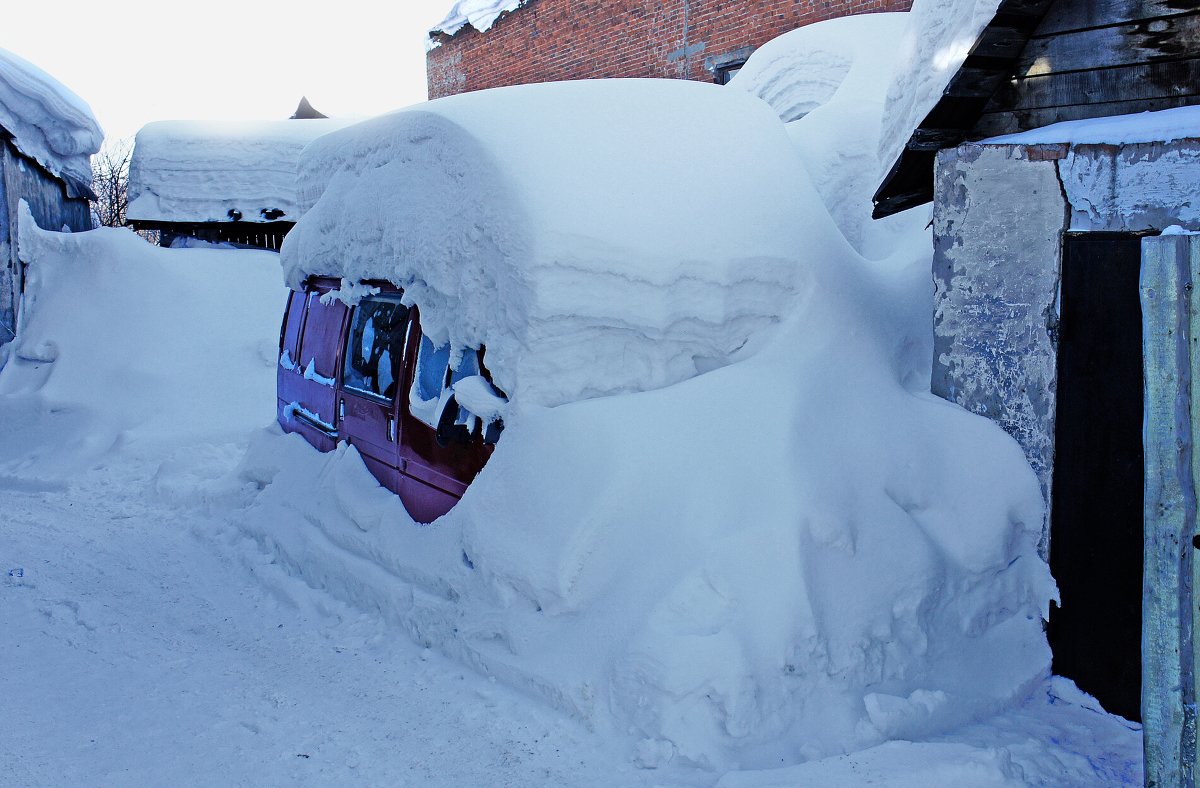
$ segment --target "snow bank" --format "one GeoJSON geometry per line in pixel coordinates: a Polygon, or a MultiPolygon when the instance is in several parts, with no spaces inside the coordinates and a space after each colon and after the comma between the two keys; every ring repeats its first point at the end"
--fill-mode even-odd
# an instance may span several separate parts
{"type": "Polygon", "coordinates": [[[879,145],[879,158],[883,166],[876,178],[877,185],[899,157],[913,131],[935,105],[966,57],[981,31],[991,22],[1001,0],[914,0],[909,14],[911,21],[909,29],[901,44],[901,52],[894,79],[889,89],[883,127],[879,145]]]}
{"type": "Polygon", "coordinates": [[[878,185],[880,131],[886,96],[899,50],[908,29],[908,13],[881,13],[851,16],[812,24],[782,35],[758,48],[728,86],[757,95],[771,105],[782,119],[814,186],[848,242],[867,256],[887,256],[895,247],[894,223],[873,222],[871,197],[878,185]]]}
{"type": "Polygon", "coordinates": [[[0,477],[65,478],[82,464],[99,461],[118,441],[140,446],[180,445],[192,440],[232,440],[271,420],[274,414],[274,365],[279,321],[286,293],[279,280],[276,254],[256,251],[170,250],[154,247],[127,230],[101,229],[73,235],[39,230],[23,206],[19,233],[20,257],[28,264],[25,297],[16,339],[0,351],[0,389],[5,415],[22,414],[13,425],[23,430],[13,442],[0,441],[0,477]]]}
{"type": "Polygon", "coordinates": [[[1200,106],[1189,106],[1158,111],[1061,122],[1022,132],[980,140],[979,144],[1105,144],[1118,145],[1149,142],[1167,142],[1182,139],[1200,138],[1200,106]]]}
{"type": "Polygon", "coordinates": [[[383,612],[416,639],[544,699],[608,735],[625,738],[636,762],[649,767],[675,759],[716,769],[788,764],[943,730],[1020,699],[1050,668],[1041,622],[1054,585],[1035,547],[1043,516],[1037,482],[1017,446],[996,425],[900,382],[921,379],[905,360],[915,339],[913,314],[895,300],[928,301],[927,257],[919,257],[890,275],[873,273],[847,251],[831,266],[818,268],[806,298],[764,348],[747,359],[663,389],[544,408],[513,403],[495,454],[455,509],[431,527],[416,527],[395,498],[377,485],[351,447],[321,456],[298,437],[267,430],[251,448],[234,486],[261,489],[240,523],[296,575],[358,606],[383,612]]]}
{"type": "MultiPolygon", "coordinates": [[[[10,133],[18,150],[35,160],[53,174],[90,188],[92,180],[90,156],[100,149],[104,134],[86,102],[39,68],[6,50],[0,48],[0,127],[10,133]]],[[[77,193],[78,189],[73,182],[72,191],[77,193]]]]}
{"type": "Polygon", "coordinates": [[[294,221],[299,215],[296,205],[296,166],[302,149],[316,137],[354,122],[347,119],[308,119],[296,120],[245,122],[196,121],[160,121],[147,124],[137,133],[130,168],[128,217],[132,220],[176,222],[231,221],[230,211],[240,212],[240,222],[262,223],[279,219],[294,221]]]}
{"type": "MultiPolygon", "coordinates": [[[[453,36],[463,27],[469,24],[480,32],[486,32],[501,14],[513,11],[525,4],[525,0],[457,0],[442,21],[430,29],[430,34],[444,33],[453,36]]],[[[437,45],[432,40],[430,45],[437,45]]]]}
{"type": "Polygon", "coordinates": [[[486,346],[488,367],[502,390],[531,404],[555,405],[595,396],[659,388],[720,365],[786,312],[809,287],[809,268],[840,256],[845,244],[828,222],[804,223],[805,215],[825,213],[773,112],[759,99],[713,85],[660,80],[603,80],[519,86],[450,97],[364,122],[315,141],[300,159],[299,195],[304,216],[285,241],[281,254],[288,283],[298,290],[307,275],[339,276],[350,282],[384,278],[405,289],[409,300],[419,305],[425,331],[458,347],[486,346]]]}

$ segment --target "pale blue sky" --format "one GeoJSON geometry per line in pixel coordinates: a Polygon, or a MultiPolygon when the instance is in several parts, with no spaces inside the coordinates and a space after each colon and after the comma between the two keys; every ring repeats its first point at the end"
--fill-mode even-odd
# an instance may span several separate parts
{"type": "Polygon", "coordinates": [[[316,108],[330,115],[370,115],[425,100],[424,31],[442,19],[454,0],[295,0],[233,3],[160,0],[115,0],[108,2],[14,0],[6,4],[0,46],[28,59],[87,100],[109,137],[129,137],[148,121],[162,119],[282,119],[291,114],[301,95],[307,95],[316,108]]]}

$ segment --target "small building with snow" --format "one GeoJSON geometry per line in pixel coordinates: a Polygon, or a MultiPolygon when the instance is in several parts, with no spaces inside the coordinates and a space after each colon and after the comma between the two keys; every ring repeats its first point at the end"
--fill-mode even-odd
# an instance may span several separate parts
{"type": "Polygon", "coordinates": [[[736,3],[698,3],[682,0],[663,2],[604,0],[583,4],[566,0],[457,0],[444,19],[430,31],[427,70],[429,97],[433,98],[501,86],[563,80],[629,77],[680,78],[724,84],[729,81],[757,47],[791,30],[822,20],[862,13],[908,10],[912,0],[842,0],[836,4],[819,0],[752,0],[736,3]]]}
{"type": "Polygon", "coordinates": [[[92,228],[89,199],[93,198],[90,156],[99,150],[104,136],[87,103],[38,67],[0,48],[0,346],[10,341],[15,334],[25,278],[16,243],[18,206],[24,200],[40,227],[81,231],[92,228]]]}
{"type": "Polygon", "coordinates": [[[137,133],[130,168],[127,220],[137,230],[159,230],[161,245],[168,246],[181,237],[276,250],[298,218],[296,203],[296,166],[301,152],[310,141],[352,121],[326,118],[303,101],[292,119],[277,121],[160,121],[147,124],[137,133]]]}
{"type": "Polygon", "coordinates": [[[1147,785],[1190,784],[1196,758],[1196,633],[1200,620],[1192,586],[1199,577],[1196,495],[1200,486],[1192,445],[1200,437],[1200,403],[1191,382],[1200,365],[1200,302],[1193,284],[1200,277],[1200,10],[1192,3],[1003,0],[971,19],[962,9],[935,9],[944,14],[917,45],[918,55],[939,66],[946,82],[929,105],[914,105],[911,99],[939,68],[914,71],[893,92],[891,123],[910,123],[897,137],[903,148],[875,197],[877,217],[933,200],[934,393],[999,422],[1020,444],[1038,476],[1049,508],[1042,544],[1060,588],[1062,604],[1051,612],[1048,633],[1055,670],[1101,700],[1105,708],[1144,723],[1147,785]]]}

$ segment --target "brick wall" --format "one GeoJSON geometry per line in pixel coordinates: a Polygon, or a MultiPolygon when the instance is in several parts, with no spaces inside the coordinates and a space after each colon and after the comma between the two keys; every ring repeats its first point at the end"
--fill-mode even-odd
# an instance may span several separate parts
{"type": "Polygon", "coordinates": [[[525,6],[502,16],[484,34],[467,25],[454,36],[438,35],[441,44],[427,54],[427,73],[430,98],[499,86],[558,80],[610,77],[666,77],[713,81],[713,66],[724,57],[744,53],[785,32],[816,21],[858,13],[908,10],[912,0],[529,0],[525,6]]]}

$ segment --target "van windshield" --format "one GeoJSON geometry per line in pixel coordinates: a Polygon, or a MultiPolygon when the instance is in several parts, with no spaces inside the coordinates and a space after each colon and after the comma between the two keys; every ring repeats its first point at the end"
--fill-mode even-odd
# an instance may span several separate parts
{"type": "Polygon", "coordinates": [[[344,355],[343,388],[376,397],[390,399],[394,396],[401,372],[408,309],[397,298],[367,297],[356,308],[352,327],[348,337],[344,355]]]}

